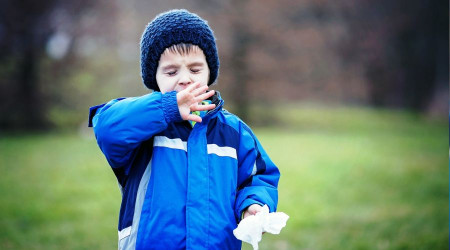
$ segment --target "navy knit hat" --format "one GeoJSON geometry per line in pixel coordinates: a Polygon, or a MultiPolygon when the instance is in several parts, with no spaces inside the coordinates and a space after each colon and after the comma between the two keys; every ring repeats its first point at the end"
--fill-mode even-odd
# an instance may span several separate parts
{"type": "Polygon", "coordinates": [[[210,72],[208,86],[215,82],[218,74],[219,66],[219,59],[214,36],[212,31],[205,20],[196,15],[185,10],[172,10],[161,14],[148,24],[141,38],[141,71],[143,82],[148,88],[156,91],[160,91],[156,81],[156,72],[161,54],[170,46],[181,43],[188,43],[196,45],[202,49],[207,61],[210,72]]]}

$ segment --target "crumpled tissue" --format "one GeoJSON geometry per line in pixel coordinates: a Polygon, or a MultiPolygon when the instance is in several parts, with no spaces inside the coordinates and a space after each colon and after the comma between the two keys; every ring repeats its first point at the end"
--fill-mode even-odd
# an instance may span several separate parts
{"type": "Polygon", "coordinates": [[[258,250],[258,242],[261,241],[263,231],[264,232],[275,234],[279,234],[282,228],[286,226],[286,223],[289,217],[286,213],[280,212],[269,213],[269,209],[267,205],[264,205],[261,210],[261,211],[253,215],[248,216],[239,223],[237,228],[233,230],[233,233],[237,239],[241,240],[248,243],[252,245],[254,250],[258,250]]]}

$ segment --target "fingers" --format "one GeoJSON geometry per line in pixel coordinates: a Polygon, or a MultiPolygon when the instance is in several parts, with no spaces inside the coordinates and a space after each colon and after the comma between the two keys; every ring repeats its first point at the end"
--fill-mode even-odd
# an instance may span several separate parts
{"type": "Polygon", "coordinates": [[[196,102],[200,102],[204,100],[209,98],[210,97],[214,95],[215,91],[213,90],[210,91],[205,93],[204,93],[196,97],[196,102]]]}
{"type": "MultiPolygon", "coordinates": [[[[213,109],[217,106],[214,104],[202,105],[194,104],[196,105],[192,105],[190,109],[192,111],[204,111],[213,109]]],[[[197,115],[191,114],[189,114],[186,118],[185,120],[189,120],[201,123],[202,121],[201,117],[197,115]]]]}
{"type": "Polygon", "coordinates": [[[243,215],[243,218],[247,218],[245,217],[256,215],[259,211],[260,213],[260,211],[262,207],[260,205],[256,204],[252,204],[252,205],[248,207],[245,211],[243,215]]]}
{"type": "Polygon", "coordinates": [[[202,121],[201,117],[197,115],[190,114],[187,116],[187,120],[188,120],[201,123],[202,121]]]}
{"type": "Polygon", "coordinates": [[[250,213],[248,214],[251,215],[255,215],[257,212],[258,211],[250,210],[246,212],[250,213]]]}
{"type": "MultiPolygon", "coordinates": [[[[214,90],[206,92],[207,91],[209,87],[206,85],[200,86],[200,84],[199,82],[195,82],[184,90],[181,92],[189,93],[189,97],[190,96],[195,98],[194,102],[200,102],[214,95],[214,90]]],[[[184,94],[183,94],[183,95],[187,96],[184,94]]]]}
{"type": "Polygon", "coordinates": [[[192,90],[191,94],[194,94],[192,95],[197,96],[205,92],[206,92],[206,91],[209,87],[206,85],[199,87],[192,90]]]}
{"type": "Polygon", "coordinates": [[[199,105],[199,103],[215,94],[214,90],[207,92],[208,88],[210,88],[206,85],[200,86],[202,84],[199,82],[195,82],[190,85],[185,89],[177,93],[177,101],[179,109],[183,119],[196,122],[203,122],[200,116],[188,113],[191,111],[206,111],[214,109],[216,106],[215,104],[199,105]]]}
{"type": "Polygon", "coordinates": [[[210,104],[206,105],[192,105],[191,107],[191,111],[204,111],[213,109],[217,106],[214,104],[210,104]]]}
{"type": "Polygon", "coordinates": [[[260,205],[256,204],[252,204],[252,205],[248,207],[247,211],[251,214],[254,215],[259,212],[261,211],[262,207],[260,205]]]}
{"type": "Polygon", "coordinates": [[[200,84],[200,82],[196,82],[188,86],[185,90],[189,92],[194,91],[192,90],[197,89],[200,84]]]}

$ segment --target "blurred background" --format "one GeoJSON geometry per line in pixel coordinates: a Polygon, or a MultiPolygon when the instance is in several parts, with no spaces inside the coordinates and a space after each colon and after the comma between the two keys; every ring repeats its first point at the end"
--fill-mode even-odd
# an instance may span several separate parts
{"type": "Polygon", "coordinates": [[[260,249],[446,249],[449,245],[448,127],[449,89],[449,2],[418,0],[380,1],[280,0],[250,1],[228,0],[154,0],[95,0],[61,1],[1,0],[0,19],[0,185],[0,249],[111,249],[117,246],[117,221],[120,203],[120,193],[113,174],[97,146],[91,129],[86,127],[89,107],[123,96],[140,96],[148,93],[140,78],[139,41],[144,28],[158,13],[175,8],[184,8],[196,13],[208,21],[216,36],[221,65],[217,84],[211,88],[221,91],[227,109],[238,115],[250,125],[281,172],[279,210],[291,216],[285,229],[278,236],[264,235],[260,249]]]}

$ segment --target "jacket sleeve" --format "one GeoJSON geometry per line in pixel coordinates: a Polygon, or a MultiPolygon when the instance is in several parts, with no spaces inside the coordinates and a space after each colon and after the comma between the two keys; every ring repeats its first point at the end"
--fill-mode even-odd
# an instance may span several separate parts
{"type": "Polygon", "coordinates": [[[276,211],[278,199],[278,192],[277,188],[280,175],[279,170],[271,160],[251,130],[247,125],[243,124],[242,123],[240,131],[240,142],[238,152],[238,162],[239,166],[238,175],[238,186],[237,197],[235,205],[235,215],[237,220],[239,221],[243,211],[249,206],[253,204],[258,204],[262,206],[266,203],[269,208],[270,212],[276,211]]]}
{"type": "MultiPolygon", "coordinates": [[[[143,142],[150,139],[154,135],[162,131],[167,128],[168,124],[175,121],[182,120],[178,110],[176,95],[176,91],[163,94],[156,92],[139,97],[115,99],[105,104],[91,108],[90,123],[94,128],[94,132],[99,146],[106,158],[112,168],[124,168],[128,167],[133,159],[135,149],[143,142]]],[[[126,173],[130,169],[125,169],[126,173]]]]}

